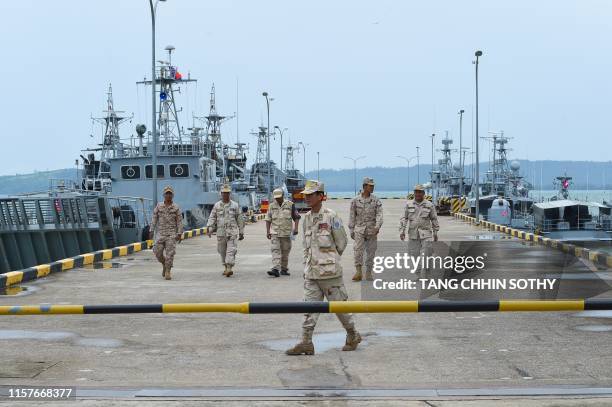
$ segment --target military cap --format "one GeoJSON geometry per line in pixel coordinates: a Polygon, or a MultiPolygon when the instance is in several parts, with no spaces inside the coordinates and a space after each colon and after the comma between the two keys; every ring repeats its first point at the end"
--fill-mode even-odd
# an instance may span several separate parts
{"type": "Polygon", "coordinates": [[[164,195],[169,192],[170,193],[174,195],[174,191],[172,187],[173,186],[168,185],[163,188],[163,193],[164,195]]]}
{"type": "Polygon", "coordinates": [[[273,197],[276,198],[280,198],[284,196],[284,193],[282,189],[278,188],[273,191],[273,197]]]}
{"type": "Polygon", "coordinates": [[[368,177],[364,177],[363,180],[362,185],[375,185],[373,178],[368,177]]]}
{"type": "Polygon", "coordinates": [[[418,184],[414,186],[414,191],[423,191],[424,193],[425,189],[424,186],[422,184],[418,184]]]}
{"type": "Polygon", "coordinates": [[[226,184],[224,184],[221,188],[220,192],[231,192],[231,188],[230,185],[226,184]]]}
{"type": "Polygon", "coordinates": [[[321,182],[312,180],[308,180],[306,183],[305,188],[302,193],[306,195],[311,194],[317,192],[324,192],[324,184],[321,182]]]}

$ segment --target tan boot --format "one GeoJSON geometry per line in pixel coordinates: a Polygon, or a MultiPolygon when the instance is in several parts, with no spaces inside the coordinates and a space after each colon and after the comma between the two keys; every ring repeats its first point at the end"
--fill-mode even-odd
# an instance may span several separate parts
{"type": "Polygon", "coordinates": [[[224,272],[223,270],[222,274],[227,277],[228,266],[226,265],[224,265],[224,272]]]}
{"type": "Polygon", "coordinates": [[[354,351],[362,340],[361,336],[358,332],[353,330],[354,331],[347,331],[347,335],[345,344],[342,349],[342,351],[354,351]]]}
{"type": "Polygon", "coordinates": [[[171,280],[171,269],[172,268],[168,267],[166,269],[165,275],[165,279],[167,280],[171,280]]]}
{"type": "Polygon", "coordinates": [[[362,280],[362,266],[360,265],[355,265],[356,271],[353,277],[352,276],[352,281],[353,281],[357,282],[362,280]]]}
{"type": "Polygon", "coordinates": [[[167,266],[163,265],[162,272],[162,277],[164,277],[165,279],[166,273],[166,267],[167,266]]]}
{"type": "Polygon", "coordinates": [[[230,265],[226,265],[226,269],[225,273],[224,273],[226,277],[231,277],[229,276],[233,275],[232,266],[230,265]]]}
{"type": "Polygon", "coordinates": [[[369,281],[373,281],[373,276],[371,271],[370,270],[366,270],[365,277],[366,280],[369,281]]]}
{"type": "Polygon", "coordinates": [[[297,355],[314,355],[315,352],[313,343],[311,341],[307,342],[308,341],[302,341],[286,351],[285,353],[288,355],[296,356],[297,355]]]}

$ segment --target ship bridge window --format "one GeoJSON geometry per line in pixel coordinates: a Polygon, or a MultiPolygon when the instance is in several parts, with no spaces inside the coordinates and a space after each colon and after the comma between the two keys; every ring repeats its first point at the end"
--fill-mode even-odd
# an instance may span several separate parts
{"type": "MultiPolygon", "coordinates": [[[[157,178],[164,178],[165,176],[165,169],[164,165],[159,165],[158,163],[157,168],[157,178]]],[[[147,179],[151,179],[152,177],[152,165],[145,165],[145,175],[147,179]]]]}
{"type": "Polygon", "coordinates": [[[125,166],[121,166],[121,175],[122,179],[134,180],[139,179],[140,179],[140,166],[134,165],[127,165],[125,166]]]}
{"type": "Polygon", "coordinates": [[[171,177],[176,178],[189,177],[189,165],[187,164],[171,164],[169,167],[171,177]]]}

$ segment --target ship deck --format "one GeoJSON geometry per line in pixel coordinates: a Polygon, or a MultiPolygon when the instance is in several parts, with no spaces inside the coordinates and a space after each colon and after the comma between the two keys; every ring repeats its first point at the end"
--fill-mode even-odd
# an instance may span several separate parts
{"type": "MultiPolygon", "coordinates": [[[[512,398],[523,398],[526,406],[539,405],[557,397],[577,397],[562,402],[583,405],[612,402],[612,356],[610,352],[611,312],[571,312],[521,313],[477,312],[471,313],[357,314],[354,319],[365,340],[356,352],[341,352],[345,334],[334,315],[321,315],[315,337],[316,356],[287,357],[282,351],[299,339],[302,316],[294,314],[160,314],[9,316],[0,317],[0,385],[77,385],[81,395],[93,398],[90,405],[148,405],[150,399],[165,400],[159,405],[173,405],[180,396],[212,401],[225,400],[229,406],[247,400],[265,405],[291,405],[305,399],[317,399],[324,405],[334,399],[358,399],[376,406],[378,398],[390,398],[400,405],[446,405],[485,406],[498,399],[513,406],[512,398]]],[[[299,236],[290,257],[291,277],[269,278],[270,252],[263,220],[246,228],[246,239],[239,244],[234,278],[223,278],[214,238],[201,236],[186,240],[178,246],[172,281],[162,280],[160,267],[149,250],[105,262],[92,267],[70,270],[22,285],[21,294],[0,296],[0,305],[41,304],[96,304],[301,301],[302,297],[301,244],[299,236]]],[[[498,239],[502,235],[471,226],[451,217],[441,217],[440,240],[498,239]]],[[[385,218],[380,240],[397,240],[397,228],[404,200],[384,200],[385,218]]],[[[351,299],[361,299],[360,284],[349,281],[353,270],[351,242],[343,258],[344,278],[351,299]]],[[[331,200],[327,204],[347,220],[349,200],[331,200]]],[[[508,268],[521,274],[521,258],[508,258],[508,268]]],[[[535,255],[545,257],[547,248],[538,248],[535,255]]]]}

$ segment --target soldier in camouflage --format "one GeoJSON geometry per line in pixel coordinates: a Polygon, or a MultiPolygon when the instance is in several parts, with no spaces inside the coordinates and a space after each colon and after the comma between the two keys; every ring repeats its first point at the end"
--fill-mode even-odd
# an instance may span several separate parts
{"type": "Polygon", "coordinates": [[[362,184],[363,185],[362,192],[351,201],[349,223],[350,236],[354,241],[354,259],[356,271],[352,279],[354,281],[362,281],[362,266],[364,262],[364,250],[365,252],[366,280],[372,281],[372,270],[377,244],[378,234],[383,222],[383,210],[381,200],[373,194],[375,184],[373,178],[365,177],[362,184]]]}
{"type": "MultiPolygon", "coordinates": [[[[348,297],[342,278],[341,256],[347,245],[347,236],[341,220],[335,212],[321,206],[324,198],[324,184],[317,181],[308,181],[303,192],[307,205],[312,209],[304,216],[303,227],[304,277],[304,301],[322,301],[326,298],[330,301],[346,301],[348,297]]],[[[319,315],[318,313],[307,313],[302,326],[302,341],[286,351],[287,355],[314,355],[312,337],[319,315]]],[[[356,330],[352,314],[336,314],[347,333],[346,341],[342,351],[354,351],[361,341],[361,336],[356,330]]]]}
{"type": "Polygon", "coordinates": [[[150,228],[150,238],[155,238],[153,251],[158,261],[163,264],[162,276],[167,280],[171,280],[171,271],[176,250],[176,242],[180,242],[183,232],[182,215],[179,206],[173,202],[173,198],[174,192],[171,186],[166,186],[163,190],[164,201],[156,205],[153,212],[153,216],[150,228]]]}
{"type": "Polygon", "coordinates": [[[421,255],[429,256],[432,252],[432,241],[438,241],[439,224],[435,207],[433,203],[424,199],[425,194],[425,190],[423,186],[419,184],[414,187],[414,199],[407,202],[402,216],[400,222],[400,239],[405,241],[406,233],[406,228],[408,228],[408,252],[411,257],[417,257],[421,255]]]}
{"type": "Polygon", "coordinates": [[[284,194],[282,189],[275,189],[273,192],[274,199],[270,205],[266,217],[266,236],[271,242],[272,259],[273,265],[272,269],[267,272],[270,276],[277,277],[281,275],[289,276],[288,267],[288,258],[292,244],[292,237],[298,234],[299,221],[300,217],[292,201],[283,199],[284,194]]]}
{"type": "Polygon", "coordinates": [[[222,199],[216,203],[213,207],[207,223],[207,234],[210,238],[215,230],[217,237],[217,249],[221,257],[221,261],[224,266],[223,276],[230,277],[233,273],[232,269],[235,263],[235,256],[237,252],[237,244],[236,240],[244,240],[244,219],[239,206],[237,202],[230,200],[231,187],[226,184],[221,189],[222,199]]]}

